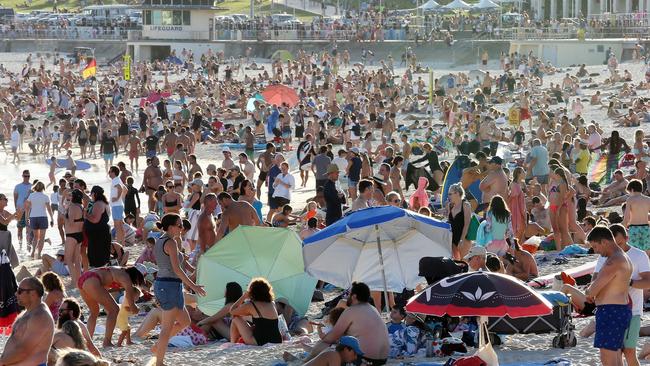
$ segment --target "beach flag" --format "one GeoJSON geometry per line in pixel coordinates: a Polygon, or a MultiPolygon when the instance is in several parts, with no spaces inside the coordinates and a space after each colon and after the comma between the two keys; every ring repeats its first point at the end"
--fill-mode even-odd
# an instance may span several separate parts
{"type": "Polygon", "coordinates": [[[86,79],[95,75],[96,75],[96,61],[93,57],[90,61],[82,71],[82,76],[85,80],[86,79]]]}

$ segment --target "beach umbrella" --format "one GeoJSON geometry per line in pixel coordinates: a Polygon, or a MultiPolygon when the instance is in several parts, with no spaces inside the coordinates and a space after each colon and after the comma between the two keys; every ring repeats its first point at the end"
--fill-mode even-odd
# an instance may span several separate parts
{"type": "Polygon", "coordinates": [[[264,102],[264,98],[258,93],[256,93],[254,97],[248,99],[247,106],[246,108],[248,112],[252,112],[255,111],[255,101],[258,101],[262,103],[264,102]]]}
{"type": "Polygon", "coordinates": [[[417,8],[419,9],[428,10],[430,10],[435,9],[440,7],[440,6],[436,1],[432,0],[429,0],[417,8]]]}
{"type": "Polygon", "coordinates": [[[140,107],[143,107],[145,104],[145,102],[154,103],[158,102],[161,98],[169,98],[171,95],[171,93],[167,91],[160,92],[162,93],[154,92],[150,93],[148,97],[146,98],[141,98],[140,103],[140,107]]]}
{"type": "Polygon", "coordinates": [[[451,10],[467,10],[471,9],[471,6],[462,0],[453,0],[452,2],[448,4],[443,6],[444,9],[451,10]]]}
{"type": "Polygon", "coordinates": [[[405,307],[408,312],[433,315],[497,317],[508,316],[512,318],[549,315],[553,310],[552,305],[543,297],[522,282],[511,276],[489,272],[478,271],[466,273],[448,277],[430,286],[410,299],[405,307]]]}
{"type": "Polygon", "coordinates": [[[500,7],[500,5],[496,3],[491,0],[480,0],[480,1],[472,6],[474,10],[483,10],[496,9],[500,7]]]}
{"type": "Polygon", "coordinates": [[[265,277],[272,284],[276,297],[285,297],[294,309],[303,316],[307,312],[317,280],[305,274],[300,240],[295,232],[284,228],[278,228],[243,226],[239,226],[216,244],[200,257],[197,268],[197,282],[205,287],[208,296],[197,298],[198,306],[201,311],[209,315],[216,313],[224,304],[224,293],[227,282],[237,282],[245,289],[253,277],[265,277]]]}
{"type": "Polygon", "coordinates": [[[292,53],[287,50],[278,50],[273,53],[271,57],[271,60],[279,60],[285,62],[289,60],[293,60],[294,58],[292,54],[292,53]]]}
{"type": "Polygon", "coordinates": [[[287,86],[280,84],[274,84],[276,85],[271,85],[262,91],[262,97],[267,103],[280,106],[283,102],[290,106],[288,107],[293,107],[298,104],[299,98],[295,90],[287,86]]]}
{"type": "Polygon", "coordinates": [[[303,240],[303,253],[306,272],[319,279],[347,289],[354,282],[365,282],[371,290],[401,292],[406,288],[413,289],[421,280],[418,266],[419,260],[423,257],[451,256],[451,234],[449,224],[416,213],[392,206],[382,206],[369,208],[353,212],[335,223],[303,240]]]}

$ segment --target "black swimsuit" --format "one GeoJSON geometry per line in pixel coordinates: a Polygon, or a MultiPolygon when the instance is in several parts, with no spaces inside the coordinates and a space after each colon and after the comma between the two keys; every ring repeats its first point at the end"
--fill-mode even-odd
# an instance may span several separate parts
{"type": "MultiPolygon", "coordinates": [[[[75,233],[66,233],[66,237],[68,237],[72,238],[76,240],[78,244],[81,244],[83,240],[83,233],[81,232],[77,232],[75,233]]],[[[84,220],[83,216],[81,217],[72,221],[74,222],[84,222],[84,220]]],[[[68,211],[67,210],[64,218],[69,219],[68,211]]]]}
{"type": "Polygon", "coordinates": [[[458,246],[462,239],[461,237],[464,226],[464,211],[463,202],[461,202],[461,209],[455,216],[452,214],[452,210],[450,210],[448,220],[451,226],[452,236],[452,245],[458,246]]]}
{"type": "Polygon", "coordinates": [[[255,339],[258,346],[264,345],[268,343],[282,343],[282,337],[279,331],[278,324],[278,319],[273,319],[263,318],[261,314],[253,301],[251,303],[255,309],[259,316],[258,318],[253,317],[252,320],[254,326],[253,331],[253,336],[255,339]]]}

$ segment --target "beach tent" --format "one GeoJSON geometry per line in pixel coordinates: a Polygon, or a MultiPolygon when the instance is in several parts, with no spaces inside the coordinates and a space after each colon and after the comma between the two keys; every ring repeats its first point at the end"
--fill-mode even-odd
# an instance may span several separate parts
{"type": "Polygon", "coordinates": [[[478,3],[473,5],[473,9],[478,10],[483,10],[496,9],[500,7],[501,6],[491,0],[480,0],[478,3]]]}
{"type": "Polygon", "coordinates": [[[436,1],[432,0],[429,0],[417,8],[419,9],[426,10],[430,10],[435,9],[440,7],[440,6],[436,1]]]}
{"type": "Polygon", "coordinates": [[[471,6],[462,0],[453,0],[452,2],[448,4],[443,6],[444,9],[451,10],[467,10],[471,9],[471,6]]]}
{"type": "Polygon", "coordinates": [[[279,51],[275,51],[271,57],[272,60],[279,60],[285,62],[289,60],[293,60],[294,59],[292,54],[287,50],[277,50],[279,51]]]}
{"type": "Polygon", "coordinates": [[[391,206],[382,206],[369,208],[353,212],[335,223],[303,240],[303,253],[306,272],[319,279],[347,289],[354,281],[361,281],[367,284],[371,290],[382,290],[401,293],[405,288],[412,289],[421,281],[418,265],[420,259],[425,256],[451,256],[451,233],[449,224],[414,212],[391,206]]]}
{"type": "Polygon", "coordinates": [[[228,282],[238,282],[245,290],[252,278],[259,277],[265,277],[272,285],[276,298],[285,297],[297,312],[303,315],[307,312],[317,280],[305,274],[301,248],[301,242],[296,233],[288,229],[263,227],[239,226],[216,244],[200,257],[197,269],[197,283],[204,286],[208,296],[197,298],[198,306],[201,311],[209,315],[215,314],[224,304],[224,295],[225,287],[228,282]]]}

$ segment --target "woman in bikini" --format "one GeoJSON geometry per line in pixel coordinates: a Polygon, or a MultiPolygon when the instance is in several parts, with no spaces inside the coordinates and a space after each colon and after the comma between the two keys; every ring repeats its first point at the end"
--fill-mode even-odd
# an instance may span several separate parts
{"type": "Polygon", "coordinates": [[[46,292],[45,298],[43,300],[48,307],[56,325],[59,315],[59,309],[65,297],[67,297],[64,286],[60,277],[55,272],[45,272],[41,278],[46,292]]]}
{"type": "Polygon", "coordinates": [[[70,193],[70,202],[66,211],[64,225],[66,235],[65,244],[65,254],[64,259],[65,263],[68,267],[71,276],[72,286],[76,286],[77,281],[81,274],[82,265],[80,248],[83,241],[83,228],[84,224],[83,211],[83,194],[80,190],[76,189],[70,193]]]}
{"type": "Polygon", "coordinates": [[[137,291],[136,286],[140,286],[144,284],[144,276],[147,270],[144,266],[138,264],[137,266],[121,267],[104,267],[94,269],[84,272],[78,280],[77,283],[81,296],[86,303],[90,312],[87,325],[91,338],[94,334],[96,323],[100,310],[100,305],[103,306],[107,315],[103,346],[106,347],[112,346],[112,335],[116,324],[119,307],[109,292],[109,290],[125,290],[125,300],[128,305],[127,308],[131,313],[138,313],[138,308],[135,303],[137,291]]]}
{"type": "Polygon", "coordinates": [[[182,206],[183,197],[174,190],[175,185],[173,181],[169,180],[165,182],[165,187],[167,192],[161,196],[163,213],[179,213],[182,206]]]}

